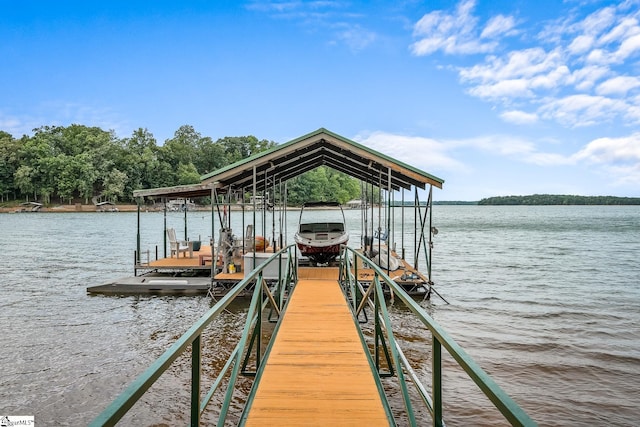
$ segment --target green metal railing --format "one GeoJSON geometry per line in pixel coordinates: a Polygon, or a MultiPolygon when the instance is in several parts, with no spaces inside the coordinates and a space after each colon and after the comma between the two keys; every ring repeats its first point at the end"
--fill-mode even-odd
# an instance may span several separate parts
{"type": "MultiPolygon", "coordinates": [[[[291,245],[274,254],[237,284],[144,372],[92,422],[91,426],[114,426],[162,375],[180,355],[191,350],[191,400],[190,413],[192,426],[199,426],[201,416],[216,392],[222,393],[222,384],[226,381],[226,388],[219,412],[217,426],[225,424],[237,381],[240,375],[251,377],[261,373],[272,344],[263,349],[262,338],[263,311],[270,305],[269,321],[273,323],[272,313],[279,317],[287,301],[287,296],[297,281],[297,263],[295,246],[291,245]],[[202,334],[210,323],[237,297],[253,287],[252,296],[241,337],[206,394],[201,399],[202,334]],[[278,261],[278,281],[269,288],[262,272],[269,264],[278,261]],[[283,268],[282,260],[285,256],[287,261],[283,268]]],[[[340,282],[348,298],[355,319],[359,319],[367,306],[372,309],[374,343],[372,353],[367,355],[380,377],[397,376],[406,413],[410,425],[417,426],[419,422],[415,416],[405,375],[410,379],[432,417],[434,426],[443,426],[442,368],[442,346],[446,349],[459,365],[512,425],[531,426],[537,425],[471,358],[401,287],[394,282],[377,266],[361,254],[344,246],[341,256],[340,282]],[[385,301],[385,286],[410,309],[431,333],[432,367],[431,396],[422,384],[395,339],[385,301]],[[374,270],[374,278],[367,288],[357,281],[358,257],[367,268],[374,270]],[[386,365],[381,364],[381,357],[386,358],[386,365]]],[[[251,401],[255,385],[246,400],[251,401]]],[[[246,413],[242,413],[240,423],[246,420],[246,413]]],[[[392,412],[387,404],[385,408],[388,415],[392,412]]]]}
{"type": "Polygon", "coordinates": [[[254,376],[261,365],[264,355],[261,344],[262,335],[262,312],[268,305],[279,316],[285,304],[286,296],[297,281],[297,262],[295,245],[291,245],[275,253],[262,264],[258,266],[231,290],[191,327],[119,396],[100,414],[92,422],[90,426],[114,426],[170,366],[176,359],[190,348],[192,365],[191,372],[191,426],[199,426],[201,416],[213,396],[230,372],[224,399],[218,419],[218,426],[224,425],[237,379],[239,375],[254,376]],[[200,394],[201,384],[202,334],[209,324],[238,296],[254,284],[251,301],[241,338],[203,400],[200,394]],[[273,261],[278,261],[279,278],[271,290],[263,277],[263,270],[273,261]],[[249,370],[248,365],[255,349],[255,370],[249,370]],[[281,263],[285,256],[287,261],[284,270],[281,263]]]}
{"type": "Polygon", "coordinates": [[[397,375],[406,412],[411,426],[417,426],[418,422],[415,417],[405,377],[405,370],[411,378],[419,394],[432,417],[434,426],[439,427],[443,426],[442,368],[442,346],[452,357],[510,423],[517,426],[535,426],[536,424],[520,406],[500,388],[486,372],[478,365],[471,358],[418,303],[376,265],[360,253],[348,247],[343,247],[340,266],[340,280],[356,319],[359,319],[367,305],[374,310],[373,321],[374,346],[373,355],[369,356],[381,376],[397,375]],[[432,390],[431,397],[421,383],[396,341],[392,329],[383,289],[383,284],[387,286],[424,325],[432,334],[432,390]],[[357,280],[357,257],[366,267],[374,270],[374,277],[367,289],[357,280]],[[387,359],[387,372],[381,372],[381,350],[387,359]]]}

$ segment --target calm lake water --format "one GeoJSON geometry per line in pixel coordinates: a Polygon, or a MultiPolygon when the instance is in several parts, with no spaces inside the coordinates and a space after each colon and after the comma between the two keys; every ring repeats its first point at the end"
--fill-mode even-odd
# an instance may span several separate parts
{"type": "MultiPolygon", "coordinates": [[[[436,298],[420,303],[540,425],[601,425],[632,426],[640,423],[640,207],[515,207],[434,206],[434,225],[440,230],[434,241],[433,279],[449,305],[436,298]]],[[[37,425],[86,425],[213,304],[208,297],[134,296],[120,297],[88,296],[85,287],[131,274],[136,239],[136,213],[0,214],[0,328],[4,350],[0,354],[0,415],[35,415],[37,425]]],[[[179,359],[175,367],[135,408],[122,425],[161,425],[186,424],[190,360],[179,359]]],[[[448,425],[495,425],[501,418],[473,383],[445,356],[445,415],[448,425]]],[[[239,302],[205,336],[205,371],[212,372],[226,359],[227,340],[238,335],[245,306],[239,302]]],[[[417,332],[411,317],[397,302],[390,308],[393,316],[401,321],[397,334],[408,342],[407,356],[424,364],[416,370],[430,382],[427,334],[417,332]]],[[[142,249],[152,249],[162,241],[162,213],[142,213],[142,249]]],[[[189,213],[189,237],[207,240],[212,231],[207,213],[189,213]]],[[[176,213],[168,216],[168,225],[183,233],[183,215],[176,213]]],[[[359,231],[360,213],[348,212],[348,221],[359,231]]],[[[296,224],[298,215],[290,212],[288,224],[296,224]]],[[[413,241],[411,225],[405,231],[407,241],[413,241]]]]}

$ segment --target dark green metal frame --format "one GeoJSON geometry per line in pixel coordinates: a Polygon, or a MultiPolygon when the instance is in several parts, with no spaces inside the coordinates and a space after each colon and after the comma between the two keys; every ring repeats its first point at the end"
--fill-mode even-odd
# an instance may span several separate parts
{"type": "MultiPolygon", "coordinates": [[[[227,386],[217,425],[224,426],[237,380],[240,375],[257,377],[246,402],[249,407],[272,345],[273,339],[263,352],[261,348],[263,311],[270,305],[269,321],[274,323],[273,314],[279,318],[297,281],[297,263],[295,246],[291,245],[275,253],[235,286],[143,373],[92,422],[91,426],[114,426],[182,353],[191,350],[191,426],[199,426],[201,416],[216,391],[227,377],[227,386]],[[202,334],[209,324],[238,296],[251,287],[253,292],[242,336],[204,398],[201,399],[202,334]],[[270,289],[263,277],[263,268],[277,260],[279,264],[279,280],[270,289]],[[281,269],[283,257],[287,257],[286,267],[281,269]],[[254,369],[248,369],[252,360],[254,369]]],[[[513,425],[532,426],[537,425],[471,358],[410,296],[378,267],[360,253],[345,247],[340,260],[340,281],[353,313],[355,324],[368,306],[373,309],[374,343],[373,355],[366,351],[390,424],[395,425],[390,407],[385,396],[381,377],[397,375],[407,416],[412,427],[418,425],[413,409],[405,376],[410,377],[432,417],[434,426],[443,426],[442,369],[442,346],[449,353],[509,422],[513,425]],[[430,396],[408,362],[394,336],[382,286],[388,287],[417,317],[432,334],[432,380],[430,396]],[[374,270],[374,279],[366,290],[356,279],[358,256],[366,267],[374,270]],[[386,360],[386,371],[379,361],[383,355],[386,360]]],[[[367,348],[366,339],[361,332],[362,347],[367,348]]],[[[246,419],[246,411],[241,416],[241,425],[246,419]]],[[[279,322],[273,333],[277,333],[279,322]]]]}
{"type": "Polygon", "coordinates": [[[92,422],[89,426],[114,426],[171,365],[176,359],[190,348],[192,364],[191,405],[191,426],[199,426],[201,415],[231,368],[224,400],[219,416],[218,426],[224,425],[237,379],[239,375],[255,375],[265,357],[261,352],[260,345],[262,322],[262,311],[269,305],[279,315],[282,311],[286,296],[297,282],[297,256],[295,246],[291,245],[277,252],[255,269],[236,285],[143,373],[135,380],[100,414],[92,422]],[[237,297],[253,285],[253,293],[243,332],[240,340],[205,397],[201,401],[200,390],[201,386],[202,334],[209,324],[237,297]],[[275,261],[279,263],[279,280],[270,290],[263,277],[263,271],[266,266],[275,261]],[[251,372],[247,368],[249,357],[244,354],[255,350],[255,357],[256,371],[251,372]],[[288,261],[283,272],[281,260],[286,256],[288,261]],[[250,333],[259,338],[252,341],[249,337],[250,333]]]}
{"type": "Polygon", "coordinates": [[[515,426],[533,426],[537,425],[520,406],[499,387],[495,382],[444,330],[420,305],[376,265],[360,253],[348,247],[343,247],[340,263],[340,281],[356,320],[368,305],[374,309],[374,331],[375,335],[374,354],[376,368],[381,376],[388,373],[380,372],[380,342],[391,351],[384,349],[390,370],[395,369],[401,389],[407,415],[411,426],[417,426],[419,422],[415,418],[405,378],[405,371],[410,376],[433,419],[433,426],[439,427],[444,425],[443,416],[442,381],[442,346],[454,358],[457,363],[476,384],[508,421],[515,426]],[[396,298],[401,300],[432,334],[432,398],[427,392],[418,379],[394,337],[383,291],[383,284],[391,290],[396,298]],[[374,279],[366,290],[357,279],[357,257],[365,265],[374,270],[374,279]],[[389,361],[389,352],[392,357],[389,361]]]}

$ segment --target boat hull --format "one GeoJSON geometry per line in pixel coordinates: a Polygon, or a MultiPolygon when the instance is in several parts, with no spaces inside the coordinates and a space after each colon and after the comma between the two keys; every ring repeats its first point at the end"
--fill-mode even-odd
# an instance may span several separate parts
{"type": "Polygon", "coordinates": [[[340,247],[347,244],[349,237],[346,227],[346,223],[342,209],[337,202],[311,202],[304,204],[300,216],[299,226],[294,238],[299,250],[303,256],[318,264],[325,264],[334,260],[340,252],[340,247]],[[303,221],[303,214],[308,207],[319,208],[325,207],[340,208],[341,221],[337,222],[334,215],[333,221],[303,221]]]}
{"type": "Polygon", "coordinates": [[[327,263],[334,260],[339,254],[342,245],[347,245],[349,236],[347,232],[329,240],[317,240],[303,236],[297,233],[294,238],[301,254],[315,262],[320,264],[327,263]]]}

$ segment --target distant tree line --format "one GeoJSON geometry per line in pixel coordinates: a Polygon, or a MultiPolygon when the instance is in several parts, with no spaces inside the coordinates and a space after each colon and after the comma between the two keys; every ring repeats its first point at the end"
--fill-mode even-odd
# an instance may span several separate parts
{"type": "Polygon", "coordinates": [[[434,200],[433,205],[478,205],[478,201],[435,201],[434,200]]]}
{"type": "Polygon", "coordinates": [[[536,194],[525,196],[503,196],[484,198],[477,203],[480,205],[640,205],[640,198],[621,197],[609,196],[587,196],[565,195],[536,194]]]}
{"type": "MultiPolygon", "coordinates": [[[[138,128],[127,138],[118,138],[113,131],[106,131],[99,128],[74,124],[69,126],[45,126],[35,129],[33,135],[16,138],[4,131],[0,131],[0,202],[23,200],[39,201],[43,203],[87,203],[96,199],[114,201],[131,202],[133,190],[198,183],[203,175],[275,146],[274,141],[260,140],[253,136],[227,137],[216,140],[202,135],[189,125],[181,126],[170,139],[159,145],[153,135],[146,129],[138,128]]],[[[336,200],[343,203],[360,195],[358,181],[338,172],[322,167],[295,178],[289,185],[289,200],[294,203],[315,198],[319,200],[336,200]]]]}

